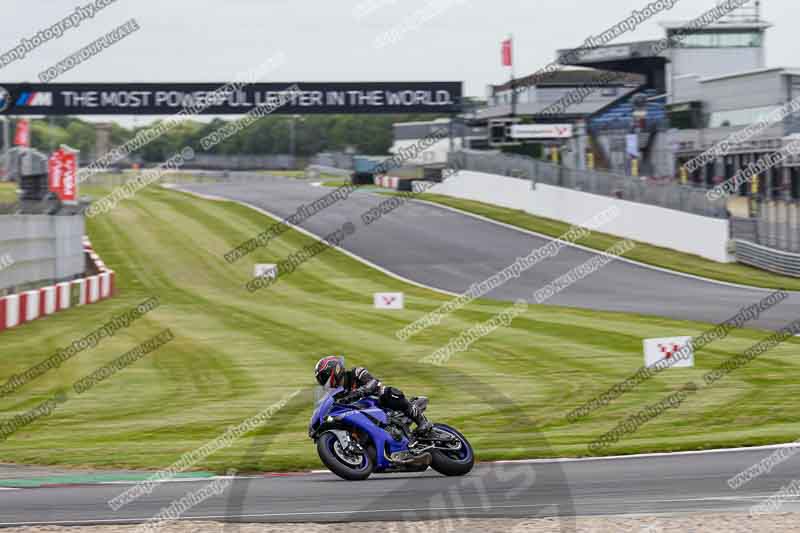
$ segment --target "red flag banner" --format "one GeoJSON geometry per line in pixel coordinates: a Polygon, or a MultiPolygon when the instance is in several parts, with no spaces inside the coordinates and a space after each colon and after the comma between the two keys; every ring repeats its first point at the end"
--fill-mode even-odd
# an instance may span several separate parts
{"type": "Polygon", "coordinates": [[[509,67],[513,65],[513,56],[512,52],[513,48],[513,42],[510,38],[503,41],[502,44],[502,62],[503,66],[509,67]]]}
{"type": "Polygon", "coordinates": [[[49,189],[50,191],[56,193],[61,199],[62,189],[63,167],[63,163],[62,159],[64,155],[64,151],[61,149],[57,149],[50,157],[48,161],[49,189]]]}
{"type": "Polygon", "coordinates": [[[65,150],[62,159],[62,175],[61,200],[65,203],[72,204],[77,203],[77,153],[65,150]]]}
{"type": "Polygon", "coordinates": [[[22,119],[17,122],[14,140],[14,145],[21,146],[30,147],[30,134],[29,121],[22,119]]]}

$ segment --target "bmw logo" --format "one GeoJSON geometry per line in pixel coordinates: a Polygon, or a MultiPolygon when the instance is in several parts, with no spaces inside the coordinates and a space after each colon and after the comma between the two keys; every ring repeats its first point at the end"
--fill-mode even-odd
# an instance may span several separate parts
{"type": "Polygon", "coordinates": [[[0,113],[5,111],[9,107],[11,99],[11,95],[10,95],[9,91],[2,87],[0,87],[0,113]]]}

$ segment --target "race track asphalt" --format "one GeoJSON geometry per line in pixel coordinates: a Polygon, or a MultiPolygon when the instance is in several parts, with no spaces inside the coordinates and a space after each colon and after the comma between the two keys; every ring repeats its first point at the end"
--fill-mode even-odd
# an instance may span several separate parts
{"type": "MultiPolygon", "coordinates": [[[[465,477],[448,479],[436,473],[375,475],[363,482],[346,482],[329,473],[286,476],[259,476],[235,480],[221,493],[184,512],[183,519],[255,522],[338,522],[493,517],[513,518],[534,517],[559,517],[568,532],[571,517],[616,514],[651,514],[738,511],[745,512],[800,476],[800,461],[795,456],[764,475],[735,490],[728,486],[727,479],[770,455],[771,450],[750,449],[725,452],[537,463],[481,464],[465,477]]],[[[126,484],[27,489],[0,492],[0,526],[39,524],[68,525],[145,522],[176,500],[211,483],[207,480],[161,484],[150,494],[114,512],[106,503],[130,486],[126,484]]],[[[780,512],[800,512],[800,505],[795,498],[781,506],[780,512]]]]}
{"type": "MultiPolygon", "coordinates": [[[[489,278],[516,260],[547,244],[551,239],[538,237],[427,203],[408,202],[369,225],[364,225],[360,216],[385,200],[386,196],[358,191],[306,220],[299,226],[322,238],[349,221],[356,225],[356,232],[341,243],[343,248],[395,274],[432,287],[461,294],[472,284],[489,278]]],[[[621,261],[614,261],[548,299],[546,304],[601,310],[628,312],[713,323],[720,323],[736,314],[739,310],[764,298],[768,291],[721,284],[671,273],[621,261]]],[[[281,217],[289,217],[302,205],[307,205],[334,190],[326,187],[315,187],[303,180],[261,177],[257,180],[237,179],[227,183],[181,185],[184,190],[241,201],[281,217]]],[[[487,298],[510,301],[521,298],[534,303],[534,292],[598,254],[578,248],[565,247],[555,256],[541,262],[515,279],[488,293],[487,298]]],[[[747,326],[776,330],[800,317],[800,293],[794,293],[747,326]]],[[[597,213],[587,213],[588,220],[597,213]]]]}

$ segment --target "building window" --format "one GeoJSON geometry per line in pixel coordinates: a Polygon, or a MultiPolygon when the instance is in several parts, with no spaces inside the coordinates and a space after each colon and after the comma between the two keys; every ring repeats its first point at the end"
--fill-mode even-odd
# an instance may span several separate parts
{"type": "Polygon", "coordinates": [[[720,127],[724,125],[735,126],[743,126],[753,124],[763,119],[768,120],[770,114],[781,108],[774,106],[761,107],[735,110],[723,111],[711,113],[709,127],[713,128],[720,127]]]}
{"type": "MultiPolygon", "coordinates": [[[[684,48],[723,48],[746,47],[763,47],[763,33],[756,31],[717,31],[715,32],[704,32],[685,35],[680,41],[678,46],[684,48]]],[[[677,34],[674,32],[670,32],[672,37],[677,34]]]]}

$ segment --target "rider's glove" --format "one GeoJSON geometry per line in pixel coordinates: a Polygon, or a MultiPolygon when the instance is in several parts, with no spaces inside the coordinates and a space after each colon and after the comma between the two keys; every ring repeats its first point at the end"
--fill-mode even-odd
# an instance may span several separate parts
{"type": "Polygon", "coordinates": [[[365,396],[377,393],[381,387],[381,382],[375,379],[371,379],[371,380],[356,390],[364,396],[365,396]]]}
{"type": "Polygon", "coordinates": [[[360,399],[360,397],[356,392],[352,392],[352,393],[345,394],[344,396],[340,397],[337,401],[344,404],[352,403],[360,399]]]}

